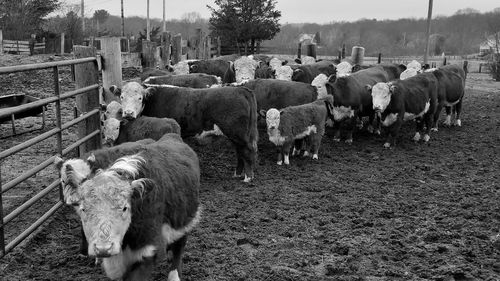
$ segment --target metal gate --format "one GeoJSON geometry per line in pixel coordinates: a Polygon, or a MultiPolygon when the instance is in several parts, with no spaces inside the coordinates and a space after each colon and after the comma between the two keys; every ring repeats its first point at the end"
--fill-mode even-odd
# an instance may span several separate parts
{"type": "Polygon", "coordinates": [[[68,122],[62,124],[61,113],[61,100],[83,94],[98,93],[99,84],[95,84],[68,92],[60,93],[59,74],[59,67],[64,66],[70,66],[87,63],[93,63],[93,67],[95,71],[95,75],[98,75],[98,62],[96,57],[85,58],[63,61],[5,67],[0,67],[0,74],[3,74],[33,70],[49,69],[53,69],[53,74],[54,96],[18,106],[2,109],[0,111],[0,119],[5,118],[13,117],[14,114],[50,104],[55,102],[56,127],[31,139],[0,152],[0,259],[11,251],[39,227],[63,205],[62,196],[62,188],[58,179],[48,184],[44,189],[9,213],[4,215],[3,200],[3,194],[39,172],[50,166],[54,163],[55,155],[50,157],[30,170],[26,171],[12,180],[2,185],[2,169],[6,169],[2,165],[4,159],[53,136],[57,137],[57,151],[62,157],[94,137],[100,135],[100,128],[84,136],[79,136],[79,140],[64,148],[62,142],[62,132],[82,121],[99,114],[99,108],[97,107],[68,122]],[[42,215],[33,223],[21,233],[8,241],[5,238],[5,231],[11,221],[36,203],[52,192],[58,192],[59,201],[52,205],[50,209],[42,215]]]}

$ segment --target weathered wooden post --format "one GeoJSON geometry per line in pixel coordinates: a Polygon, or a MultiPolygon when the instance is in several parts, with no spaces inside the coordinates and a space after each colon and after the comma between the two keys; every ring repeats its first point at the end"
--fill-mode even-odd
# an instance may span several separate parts
{"type": "MultiPolygon", "coordinates": [[[[99,78],[98,73],[98,68],[96,63],[86,63],[84,64],[79,64],[75,65],[75,84],[77,89],[89,86],[98,83],[99,78]]],[[[84,114],[94,109],[99,108],[99,92],[97,89],[76,96],[76,106],[78,111],[78,115],[84,114]]],[[[95,114],[84,121],[78,123],[78,137],[82,138],[96,130],[100,130],[100,118],[99,114],[95,114]]],[[[101,147],[101,141],[100,134],[98,134],[80,146],[79,151],[82,155],[90,151],[97,149],[101,147]]],[[[96,49],[92,46],[74,46],[74,53],[76,58],[95,57],[96,55],[96,49]]]]}
{"type": "Polygon", "coordinates": [[[297,58],[300,59],[301,57],[301,53],[302,43],[300,42],[298,43],[297,52],[297,58]]]}
{"type": "Polygon", "coordinates": [[[3,34],[1,28],[0,30],[0,54],[4,53],[3,52],[3,34]]]}
{"type": "Polygon", "coordinates": [[[156,66],[155,61],[155,56],[156,46],[155,42],[154,42],[147,40],[142,40],[142,54],[141,52],[142,58],[142,66],[146,68],[152,68],[156,66]]]}
{"type": "Polygon", "coordinates": [[[160,68],[164,68],[168,65],[170,64],[170,47],[171,37],[170,32],[162,32],[161,41],[161,57],[160,68]]]}
{"type": "Polygon", "coordinates": [[[203,53],[203,35],[202,30],[201,28],[197,28],[196,31],[196,40],[195,44],[196,48],[195,53],[195,58],[198,59],[202,59],[203,53]]]}
{"type": "Polygon", "coordinates": [[[316,44],[307,44],[306,47],[307,52],[307,56],[310,56],[315,58],[316,60],[316,44]]]}
{"type": "Polygon", "coordinates": [[[108,103],[114,100],[119,101],[119,100],[115,95],[108,90],[113,84],[121,88],[122,82],[122,66],[121,62],[120,37],[103,37],[98,39],[101,43],[101,56],[103,60],[102,69],[103,97],[103,102],[108,103]]]}
{"type": "Polygon", "coordinates": [[[217,56],[221,56],[222,55],[221,48],[222,48],[221,45],[221,40],[219,35],[217,38],[217,56]]]}
{"type": "Polygon", "coordinates": [[[364,60],[364,56],[365,50],[363,47],[358,46],[354,46],[352,49],[351,58],[353,64],[356,65],[362,65],[364,60]]]}
{"type": "Polygon", "coordinates": [[[341,55],[341,59],[345,59],[346,55],[346,48],[345,44],[342,44],[341,55]]]}
{"type": "Polygon", "coordinates": [[[60,43],[61,47],[61,55],[65,54],[64,53],[65,41],[65,33],[63,33],[65,32],[61,33],[61,39],[60,43]]]}
{"type": "Polygon", "coordinates": [[[172,64],[176,64],[182,60],[182,37],[180,33],[174,36],[173,35],[172,44],[172,64]]]}
{"type": "Polygon", "coordinates": [[[463,69],[467,77],[468,69],[468,62],[466,59],[463,63],[463,69]]]}
{"type": "Polygon", "coordinates": [[[379,52],[378,57],[377,63],[380,64],[381,64],[382,54],[380,53],[379,52]]]}

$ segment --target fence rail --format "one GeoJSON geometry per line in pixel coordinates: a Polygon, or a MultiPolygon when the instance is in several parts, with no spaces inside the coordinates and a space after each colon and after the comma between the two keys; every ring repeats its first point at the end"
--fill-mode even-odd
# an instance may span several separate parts
{"type": "Polygon", "coordinates": [[[41,163],[6,183],[2,185],[2,164],[4,159],[32,146],[50,137],[57,136],[57,153],[64,156],[89,140],[96,137],[100,134],[100,127],[84,136],[80,136],[79,140],[64,148],[62,144],[62,132],[67,129],[83,121],[98,115],[100,111],[98,107],[89,110],[77,118],[63,124],[61,121],[61,109],[60,102],[65,99],[81,95],[98,94],[99,84],[94,84],[61,94],[59,90],[60,89],[58,73],[59,66],[70,66],[87,63],[92,63],[92,68],[97,78],[98,64],[96,57],[84,58],[64,61],[25,65],[4,67],[0,67],[0,75],[10,73],[52,68],[54,81],[54,96],[23,105],[2,109],[0,111],[0,118],[8,116],[33,108],[46,105],[51,103],[55,103],[56,115],[57,122],[56,127],[33,138],[1,152],[0,153],[0,259],[11,251],[39,227],[63,205],[62,199],[62,188],[58,179],[50,183],[42,190],[9,213],[4,215],[3,204],[3,194],[48,167],[53,163],[55,156],[53,155],[49,157],[41,163]],[[27,228],[9,241],[5,241],[5,232],[6,226],[22,213],[55,190],[58,190],[59,200],[55,203],[49,209],[27,228]]]}

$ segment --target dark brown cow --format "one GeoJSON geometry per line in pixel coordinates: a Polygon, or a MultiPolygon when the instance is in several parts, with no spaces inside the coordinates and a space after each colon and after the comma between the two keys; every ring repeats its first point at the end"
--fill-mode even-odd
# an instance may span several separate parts
{"type": "Polygon", "coordinates": [[[235,146],[238,161],[235,176],[241,176],[244,170],[244,181],[248,182],[252,179],[256,160],[258,135],[257,126],[257,106],[254,94],[248,88],[231,86],[219,88],[199,89],[172,87],[151,87],[144,89],[139,83],[129,82],[121,90],[113,86],[110,90],[120,97],[122,102],[124,118],[136,118],[141,114],[147,116],[173,118],[180,124],[183,136],[190,136],[213,129],[216,124],[235,146]]]}
{"type": "Polygon", "coordinates": [[[228,61],[219,59],[212,59],[208,60],[201,60],[193,61],[188,63],[189,67],[189,73],[203,73],[213,75],[220,77],[224,84],[228,83],[232,83],[236,81],[235,73],[232,65],[233,63],[232,61],[228,61]]]}
{"type": "Polygon", "coordinates": [[[389,128],[388,136],[384,147],[388,148],[393,145],[401,127],[404,121],[416,119],[416,133],[414,137],[414,141],[419,141],[421,137],[420,132],[424,133],[423,142],[428,142],[430,138],[430,130],[433,124],[433,119],[438,103],[438,79],[431,73],[422,73],[404,80],[395,80],[388,83],[378,83],[372,88],[373,104],[373,108],[380,116],[382,125],[389,128]]]}
{"type": "Polygon", "coordinates": [[[141,116],[133,120],[110,118],[104,121],[103,132],[105,143],[112,145],[117,145],[126,142],[131,142],[149,138],[151,139],[158,140],[167,133],[175,133],[181,135],[181,130],[179,125],[173,118],[161,118],[145,116],[141,116]]]}
{"type": "Polygon", "coordinates": [[[379,82],[387,82],[389,79],[386,71],[381,66],[376,66],[356,72],[350,75],[337,78],[334,82],[330,81],[324,83],[326,92],[334,97],[333,105],[334,107],[334,128],[335,132],[334,141],[340,141],[341,134],[340,129],[342,123],[345,123],[347,130],[346,143],[353,143],[352,134],[357,122],[357,119],[367,115],[370,119],[368,128],[369,132],[373,130],[372,124],[375,116],[372,106],[372,98],[370,92],[370,87],[379,82]]]}
{"type": "Polygon", "coordinates": [[[325,74],[326,76],[335,75],[336,73],[336,68],[333,62],[327,60],[324,60],[311,64],[297,66],[293,73],[292,77],[292,81],[302,82],[309,84],[314,80],[314,78],[320,74],[325,74]]]}
{"type": "Polygon", "coordinates": [[[212,86],[221,84],[221,80],[216,76],[203,73],[193,73],[191,74],[168,75],[158,76],[151,76],[147,78],[143,81],[144,84],[159,85],[170,85],[182,87],[199,88],[208,88],[212,86]]]}

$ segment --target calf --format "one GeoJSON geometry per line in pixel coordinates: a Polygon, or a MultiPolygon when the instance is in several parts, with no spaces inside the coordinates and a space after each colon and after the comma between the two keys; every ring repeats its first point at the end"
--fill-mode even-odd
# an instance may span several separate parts
{"type": "Polygon", "coordinates": [[[336,74],[336,67],[332,61],[323,60],[312,64],[302,65],[298,66],[293,72],[292,81],[302,82],[305,83],[310,84],[316,76],[322,73],[328,76],[336,74]]]}
{"type": "Polygon", "coordinates": [[[170,85],[182,87],[199,88],[209,88],[214,85],[221,85],[221,79],[215,75],[211,75],[203,73],[193,73],[191,74],[170,75],[156,76],[151,76],[143,81],[144,84],[157,85],[170,85]]]}
{"type": "Polygon", "coordinates": [[[200,208],[198,199],[200,175],[198,158],[192,149],[181,140],[180,136],[167,134],[157,142],[143,146],[140,152],[120,158],[108,168],[96,171],[95,175],[82,182],[77,191],[78,199],[74,204],[82,221],[84,231],[89,245],[88,254],[102,259],[102,264],[106,274],[110,279],[139,280],[149,280],[155,261],[165,259],[167,250],[172,250],[173,261],[168,273],[168,281],[180,280],[182,257],[188,234],[200,221],[200,208]]]}
{"type": "Polygon", "coordinates": [[[280,66],[275,69],[275,77],[277,80],[281,80],[290,81],[292,80],[293,73],[293,69],[289,66],[287,65],[283,65],[285,66],[280,66]]]}
{"type": "Polygon", "coordinates": [[[225,136],[234,144],[238,161],[235,176],[244,176],[244,181],[249,182],[253,177],[253,171],[256,163],[258,132],[257,127],[257,106],[254,94],[247,87],[234,87],[230,86],[219,88],[198,89],[175,87],[150,87],[146,89],[138,83],[130,82],[121,89],[112,86],[110,90],[120,97],[124,109],[123,118],[133,119],[141,115],[155,117],[166,117],[175,119],[180,125],[183,136],[193,136],[204,131],[212,130],[216,124],[225,136]]]}
{"type": "MultiPolygon", "coordinates": [[[[281,166],[283,162],[289,166],[289,153],[295,141],[307,138],[307,142],[311,145],[310,150],[313,159],[318,159],[318,152],[321,142],[322,136],[324,135],[326,118],[332,114],[332,104],[333,100],[330,95],[324,99],[319,99],[311,103],[296,106],[292,106],[281,109],[272,108],[266,111],[261,109],[261,114],[265,114],[266,118],[267,130],[270,141],[281,148],[278,158],[277,164],[281,166]]],[[[303,156],[310,155],[307,148],[303,156]]],[[[294,146],[294,155],[296,150],[294,146]]]]}
{"type": "Polygon", "coordinates": [[[255,72],[258,66],[258,62],[251,58],[244,56],[243,56],[234,61],[234,67],[235,77],[236,83],[241,83],[255,78],[255,72]]]}
{"type": "Polygon", "coordinates": [[[103,121],[112,118],[121,119],[122,117],[122,107],[120,103],[116,101],[112,101],[108,104],[101,104],[101,108],[104,112],[102,115],[101,120],[103,121]]]}
{"type": "Polygon", "coordinates": [[[179,124],[174,119],[168,118],[162,118],[143,116],[141,116],[133,120],[119,120],[112,117],[104,122],[104,139],[107,144],[115,145],[127,142],[131,142],[149,138],[155,140],[159,140],[165,133],[172,133],[181,134],[181,130],[179,124]]]}
{"type": "Polygon", "coordinates": [[[438,121],[442,108],[445,107],[446,111],[446,119],[444,122],[444,126],[451,126],[452,113],[456,113],[454,125],[461,126],[461,122],[460,117],[465,86],[465,73],[461,67],[457,66],[456,67],[448,66],[437,69],[431,72],[435,75],[439,82],[438,99],[438,104],[435,116],[434,117],[434,122],[433,131],[438,131],[438,121]]]}
{"type": "Polygon", "coordinates": [[[389,132],[384,147],[388,148],[393,144],[398,135],[401,126],[404,121],[416,119],[416,133],[414,137],[414,141],[419,141],[421,137],[420,132],[424,133],[423,142],[428,142],[430,138],[429,132],[433,124],[433,118],[437,108],[438,80],[432,73],[423,73],[404,80],[397,80],[387,83],[378,83],[372,87],[373,108],[380,117],[383,126],[389,127],[389,132]]]}

